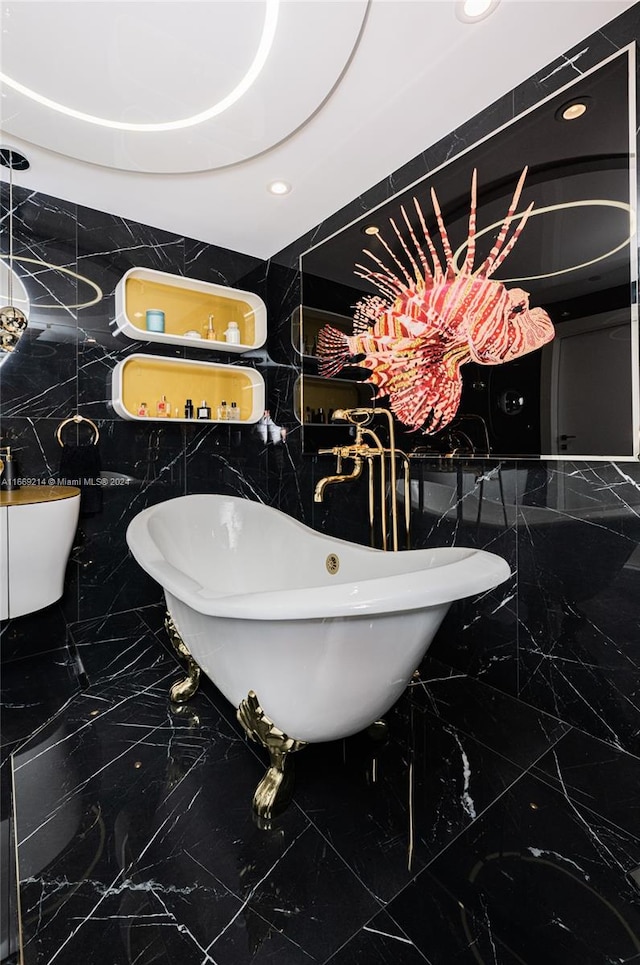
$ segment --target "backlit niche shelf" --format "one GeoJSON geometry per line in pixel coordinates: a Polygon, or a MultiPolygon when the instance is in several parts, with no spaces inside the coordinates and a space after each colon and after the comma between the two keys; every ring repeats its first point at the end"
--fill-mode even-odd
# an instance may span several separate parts
{"type": "Polygon", "coordinates": [[[266,340],[266,307],[261,298],[254,293],[145,268],[135,267],[126,272],[116,287],[116,329],[131,339],[212,349],[229,352],[240,353],[260,348],[266,340]],[[150,309],[159,309],[165,313],[165,332],[148,331],[146,327],[146,311],[150,309]],[[224,333],[230,321],[235,321],[239,327],[241,342],[237,344],[226,342],[224,333]],[[212,340],[201,337],[210,315],[213,315],[213,325],[217,338],[212,340]],[[196,331],[197,337],[185,334],[196,331]]]}
{"type": "Polygon", "coordinates": [[[236,402],[241,417],[231,424],[256,423],[265,411],[265,385],[261,374],[254,368],[141,354],[134,354],[118,363],[112,373],[112,399],[115,412],[124,419],[146,422],[150,421],[197,422],[201,424],[206,420],[184,419],[185,399],[192,399],[195,414],[203,399],[210,408],[212,416],[211,422],[221,421],[216,418],[218,405],[224,400],[229,410],[232,402],[236,402]],[[171,407],[171,418],[156,417],[156,403],[164,394],[171,407]],[[140,417],[137,413],[141,402],[147,402],[149,415],[140,417]],[[177,407],[179,416],[174,415],[177,407]]]}
{"type": "Polygon", "coordinates": [[[329,379],[304,374],[297,379],[294,388],[294,414],[299,421],[308,424],[318,425],[322,424],[339,425],[331,422],[331,414],[336,409],[345,409],[357,407],[375,407],[375,395],[373,386],[367,383],[336,379],[329,379]]]}

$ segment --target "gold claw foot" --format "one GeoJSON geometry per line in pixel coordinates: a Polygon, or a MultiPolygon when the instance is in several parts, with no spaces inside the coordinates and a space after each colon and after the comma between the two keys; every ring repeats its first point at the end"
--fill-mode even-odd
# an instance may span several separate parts
{"type": "Polygon", "coordinates": [[[389,737],[389,726],[386,720],[382,719],[378,719],[369,725],[366,730],[367,735],[373,740],[380,743],[385,743],[389,737]]]}
{"type": "Polygon", "coordinates": [[[178,681],[171,686],[169,693],[171,701],[177,704],[183,703],[195,694],[199,685],[201,670],[191,655],[178,630],[168,610],[165,619],[165,627],[172,645],[177,654],[186,661],[188,676],[182,680],[178,681]]]}
{"type": "Polygon", "coordinates": [[[307,742],[288,737],[264,712],[260,705],[256,694],[252,690],[240,704],[237,711],[237,718],[249,738],[267,749],[270,760],[270,766],[257,787],[253,799],[253,808],[258,817],[268,824],[274,816],[284,810],[291,798],[294,779],[292,762],[288,762],[289,755],[305,746],[307,742]]]}

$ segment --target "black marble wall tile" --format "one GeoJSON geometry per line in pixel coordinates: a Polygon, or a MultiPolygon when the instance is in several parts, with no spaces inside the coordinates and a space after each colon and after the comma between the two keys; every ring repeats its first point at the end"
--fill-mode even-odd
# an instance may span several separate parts
{"type": "Polygon", "coordinates": [[[267,265],[266,298],[271,323],[268,330],[267,348],[272,359],[279,363],[292,366],[298,371],[300,364],[300,357],[293,340],[293,328],[294,314],[298,312],[301,301],[301,278],[299,270],[299,261],[297,257],[293,266],[286,266],[275,260],[270,260],[267,265]]]}
{"type": "Polygon", "coordinates": [[[635,604],[640,578],[634,555],[640,535],[640,499],[638,466],[617,464],[560,464],[546,468],[545,485],[550,508],[535,506],[539,488],[525,490],[519,510],[518,540],[519,598],[520,696],[589,732],[635,752],[640,748],[637,714],[639,654],[637,648],[638,617],[635,604]]]}
{"type": "Polygon", "coordinates": [[[184,239],[176,234],[78,205],[78,272],[91,279],[102,291],[102,299],[95,304],[79,309],[78,322],[84,330],[110,332],[114,337],[128,341],[125,337],[115,335],[114,323],[115,309],[114,293],[118,283],[126,271],[133,267],[143,267],[176,274],[184,274],[184,239]]]}
{"type": "Polygon", "coordinates": [[[453,604],[431,646],[430,655],[453,667],[475,676],[515,696],[518,692],[518,628],[519,570],[515,506],[501,500],[499,484],[507,468],[504,464],[472,464],[451,472],[434,473],[423,468],[421,461],[412,462],[412,545],[416,548],[443,545],[463,546],[483,549],[503,557],[511,567],[511,579],[491,591],[453,604]]]}
{"type": "Polygon", "coordinates": [[[31,418],[56,418],[60,420],[77,409],[77,351],[75,322],[73,328],[66,326],[64,332],[39,330],[32,325],[24,332],[18,345],[2,366],[2,395],[3,419],[29,414],[31,418]]]}
{"type": "Polygon", "coordinates": [[[193,239],[184,238],[184,274],[188,277],[226,286],[235,287],[262,295],[256,282],[260,276],[264,277],[264,263],[258,258],[193,239]]]}
{"type": "Polygon", "coordinates": [[[118,422],[110,425],[105,441],[105,451],[109,442],[117,446],[118,460],[105,463],[118,466],[103,486],[100,512],[80,518],[77,557],[79,568],[79,619],[155,603],[160,599],[161,591],[158,585],[148,577],[131,556],[125,542],[126,528],[135,515],[147,506],[184,494],[184,479],[180,426],[156,428],[149,434],[145,428],[137,434],[128,434],[129,425],[118,422]]]}

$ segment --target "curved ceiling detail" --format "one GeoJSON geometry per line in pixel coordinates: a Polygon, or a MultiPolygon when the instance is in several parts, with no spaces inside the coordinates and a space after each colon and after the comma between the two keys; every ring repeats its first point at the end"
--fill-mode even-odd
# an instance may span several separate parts
{"type": "Polygon", "coordinates": [[[277,0],[222,0],[216,3],[174,2],[155,4],[152,24],[147,14],[148,3],[134,1],[104,4],[48,3],[11,4],[11,16],[3,21],[3,127],[7,133],[65,156],[121,170],[165,174],[212,170],[250,159],[284,140],[310,118],[339,82],[357,45],[369,0],[354,0],[347,4],[282,3],[277,0]],[[27,58],[16,38],[34,38],[27,58]]]}

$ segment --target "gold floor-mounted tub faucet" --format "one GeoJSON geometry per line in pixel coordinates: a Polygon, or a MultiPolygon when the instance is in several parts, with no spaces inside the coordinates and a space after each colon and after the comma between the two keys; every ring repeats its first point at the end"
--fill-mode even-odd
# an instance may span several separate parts
{"type": "Polygon", "coordinates": [[[388,519],[390,515],[391,526],[392,550],[398,551],[397,460],[401,460],[403,467],[405,521],[405,549],[410,547],[410,470],[408,456],[396,447],[393,417],[387,409],[361,407],[349,409],[336,409],[332,415],[332,421],[345,421],[356,427],[356,435],[353,444],[320,450],[319,454],[331,454],[337,456],[336,474],[321,478],[315,487],[314,501],[322,502],[327,486],[353,481],[361,476],[364,464],[367,463],[369,472],[369,521],[373,545],[374,539],[375,509],[376,498],[375,493],[374,462],[378,462],[379,494],[382,541],[382,549],[388,549],[388,519]],[[385,448],[379,436],[370,426],[377,416],[384,416],[387,422],[389,443],[385,448]],[[345,458],[353,461],[351,472],[343,473],[342,465],[345,458]],[[389,480],[387,494],[387,463],[389,480]]]}

